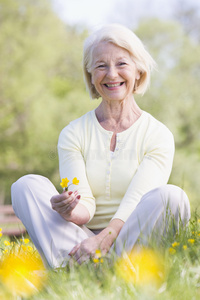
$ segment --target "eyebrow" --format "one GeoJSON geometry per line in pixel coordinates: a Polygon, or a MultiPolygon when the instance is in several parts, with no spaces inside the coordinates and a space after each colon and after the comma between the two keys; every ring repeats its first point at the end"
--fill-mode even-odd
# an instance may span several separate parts
{"type": "MultiPolygon", "coordinates": [[[[106,61],[102,60],[96,60],[98,61],[94,61],[94,65],[102,63],[106,63],[106,61]]],[[[125,59],[126,61],[127,58],[123,56],[120,57],[116,59],[119,60],[121,60],[125,59]]]]}

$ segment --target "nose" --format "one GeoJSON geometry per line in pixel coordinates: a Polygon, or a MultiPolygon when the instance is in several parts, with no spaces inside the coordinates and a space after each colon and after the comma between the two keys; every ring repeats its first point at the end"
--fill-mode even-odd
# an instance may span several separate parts
{"type": "Polygon", "coordinates": [[[114,66],[109,66],[108,69],[107,73],[107,77],[110,79],[115,79],[118,75],[117,68],[114,66]]]}

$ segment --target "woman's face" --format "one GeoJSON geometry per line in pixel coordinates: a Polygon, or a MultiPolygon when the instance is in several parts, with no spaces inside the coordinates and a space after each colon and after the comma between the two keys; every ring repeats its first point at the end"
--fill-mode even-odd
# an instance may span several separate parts
{"type": "Polygon", "coordinates": [[[94,48],[93,53],[93,59],[91,71],[92,83],[95,87],[97,91],[101,96],[103,100],[112,101],[119,101],[127,99],[132,96],[135,84],[135,80],[141,78],[135,64],[130,55],[128,51],[109,42],[101,42],[94,48]]]}

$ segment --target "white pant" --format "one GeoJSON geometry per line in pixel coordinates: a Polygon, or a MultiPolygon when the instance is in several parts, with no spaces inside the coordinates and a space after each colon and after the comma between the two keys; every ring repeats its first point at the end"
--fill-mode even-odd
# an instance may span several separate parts
{"type": "MultiPolygon", "coordinates": [[[[95,234],[85,226],[79,226],[73,223],[67,221],[51,208],[50,198],[58,193],[52,183],[45,177],[38,175],[25,175],[13,184],[11,189],[12,203],[15,213],[25,226],[32,240],[44,261],[48,263],[50,267],[59,267],[63,261],[69,258],[68,254],[74,246],[90,236],[95,234]]],[[[164,185],[145,194],[133,212],[124,225],[115,243],[114,248],[117,254],[120,256],[123,250],[130,251],[141,236],[145,244],[153,232],[157,232],[160,236],[165,233],[169,219],[169,215],[173,216],[176,228],[178,229],[180,218],[185,225],[189,221],[190,215],[190,206],[188,198],[184,191],[178,187],[173,185],[164,185]]]]}

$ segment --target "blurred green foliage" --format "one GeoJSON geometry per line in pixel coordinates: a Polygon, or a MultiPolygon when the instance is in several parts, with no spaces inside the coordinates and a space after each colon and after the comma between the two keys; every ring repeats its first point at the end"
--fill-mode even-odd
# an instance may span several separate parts
{"type": "MultiPolygon", "coordinates": [[[[87,34],[87,30],[79,32],[61,22],[52,10],[48,1],[37,0],[33,1],[19,0],[0,0],[0,142],[0,203],[10,203],[10,185],[21,176],[30,173],[36,173],[49,177],[58,188],[60,179],[58,170],[57,141],[61,129],[71,121],[97,106],[99,101],[90,101],[83,82],[82,65],[82,54],[83,42],[87,34]]],[[[193,208],[198,206],[200,190],[199,180],[200,158],[200,120],[198,115],[200,110],[200,103],[198,98],[200,93],[200,46],[198,41],[193,39],[183,30],[183,26],[178,22],[168,22],[155,19],[140,23],[136,32],[142,40],[158,64],[158,72],[154,73],[150,90],[142,97],[135,98],[139,105],[169,127],[175,136],[176,146],[176,153],[170,182],[178,185],[184,188],[188,194],[193,208]]]]}

